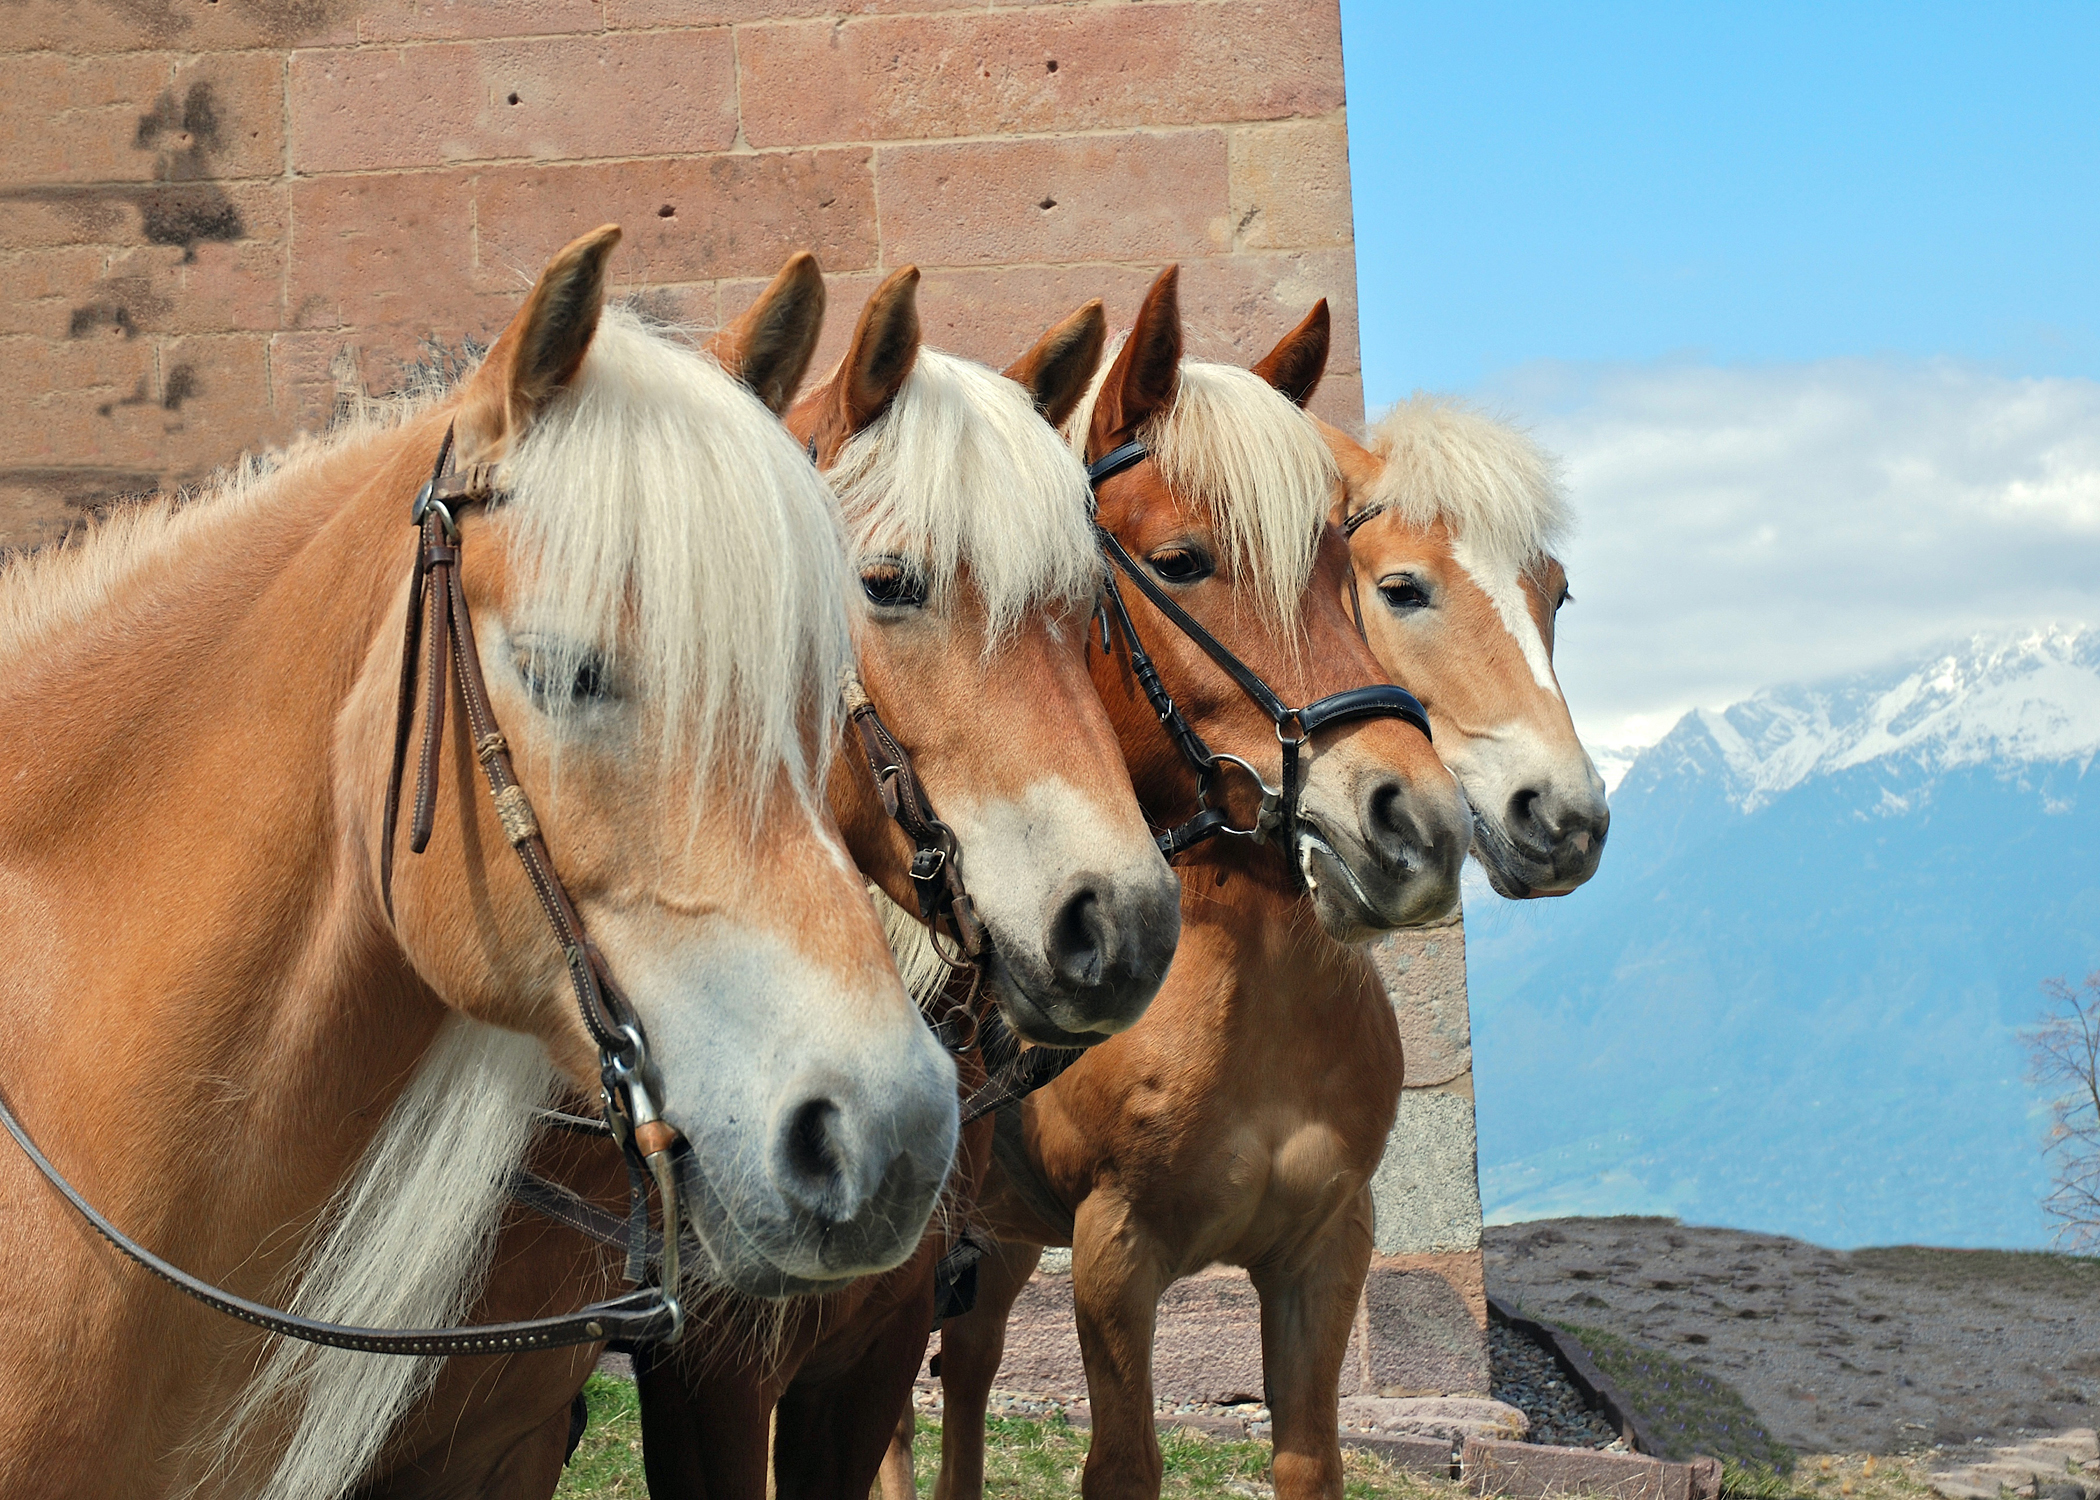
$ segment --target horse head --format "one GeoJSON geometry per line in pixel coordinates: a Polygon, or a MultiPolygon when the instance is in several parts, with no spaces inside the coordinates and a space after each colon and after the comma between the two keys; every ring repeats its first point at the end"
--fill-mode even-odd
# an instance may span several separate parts
{"type": "Polygon", "coordinates": [[[1391,676],[1417,693],[1431,716],[1438,752],[1466,793],[1474,812],[1473,850],[1498,893],[1513,898],[1567,894],[1597,870],[1610,822],[1604,785],[1576,734],[1552,665],[1557,614],[1569,597],[1566,573],[1553,550],[1565,518],[1552,461],[1523,434],[1456,403],[1420,396],[1396,406],[1372,431],[1368,448],[1329,426],[1322,429],[1343,473],[1348,495],[1335,514],[1350,535],[1354,599],[1373,651],[1391,676]]]}
{"type": "Polygon", "coordinates": [[[1128,556],[1133,632],[1158,661],[1158,678],[1197,740],[1176,746],[1154,721],[1168,716],[1141,680],[1130,651],[1107,649],[1095,655],[1095,681],[1117,720],[1140,792],[1177,798],[1188,812],[1190,763],[1215,756],[1209,778],[1236,831],[1289,845],[1259,868],[1286,890],[1302,884],[1325,931],[1344,942],[1439,918],[1455,903],[1469,826],[1463,799],[1420,728],[1396,716],[1397,697],[1356,694],[1377,708],[1360,714],[1345,695],[1386,681],[1340,599],[1350,560],[1345,539],[1327,519],[1340,479],[1311,419],[1300,409],[1324,370],[1329,334],[1324,303],[1253,369],[1184,361],[1175,268],[1154,282],[1126,339],[1067,427],[1072,443],[1097,469],[1100,525],[1128,556]]]}
{"type": "MultiPolygon", "coordinates": [[[[908,267],[888,277],[865,305],[838,370],[790,410],[786,421],[840,496],[858,576],[852,588],[859,681],[948,829],[976,916],[990,940],[989,977],[1009,1025],[1030,1041],[1081,1046],[1134,1024],[1165,977],[1179,933],[1179,887],[1152,839],[1085,661],[1086,622],[1100,581],[1084,472],[1054,430],[1094,373],[1106,332],[1098,302],[1055,327],[1005,373],[923,347],[916,303],[918,272],[908,267]]],[[[915,847],[885,810],[866,763],[847,755],[830,782],[833,806],[861,868],[904,911],[920,908],[911,874],[915,847]]]]}

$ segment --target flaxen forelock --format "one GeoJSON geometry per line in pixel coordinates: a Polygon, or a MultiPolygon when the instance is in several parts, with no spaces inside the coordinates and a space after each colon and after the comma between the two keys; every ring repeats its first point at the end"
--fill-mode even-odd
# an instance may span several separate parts
{"type": "Polygon", "coordinates": [[[1089,522],[1085,472],[1018,384],[980,364],[922,348],[910,374],[884,414],[846,442],[827,477],[840,498],[854,546],[863,558],[896,554],[924,570],[935,607],[946,607],[965,568],[989,618],[988,641],[995,641],[1038,609],[1083,606],[1098,590],[1100,562],[1089,522]]]}

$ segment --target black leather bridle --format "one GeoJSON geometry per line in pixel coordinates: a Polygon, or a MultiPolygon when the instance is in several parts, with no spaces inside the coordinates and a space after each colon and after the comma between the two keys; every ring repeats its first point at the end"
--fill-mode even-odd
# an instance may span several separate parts
{"type": "Polygon", "coordinates": [[[657,1283],[565,1315],[459,1328],[412,1330],[366,1328],[321,1322],[250,1301],[188,1274],[121,1232],[56,1170],[1,1098],[0,1121],[41,1173],[97,1232],[134,1262],[203,1304],[238,1320],[295,1340],[363,1352],[417,1357],[508,1354],[582,1345],[609,1339],[646,1344],[674,1340],[684,1319],[677,1297],[681,1235],[675,1150],[683,1143],[655,1106],[642,1021],[613,981],[552,865],[529,800],[513,773],[506,740],[494,720],[459,573],[458,508],[500,499],[485,468],[460,477],[451,467],[455,433],[449,427],[435,463],[411,510],[419,539],[407,618],[381,859],[382,898],[391,916],[392,846],[417,693],[418,657],[427,604],[430,684],[411,833],[411,851],[422,853],[432,832],[450,672],[461,688],[476,758],[490,787],[507,838],[526,870],[563,955],[582,1019],[598,1048],[607,1127],[624,1151],[630,1173],[630,1210],[620,1235],[630,1248],[629,1279],[637,1282],[652,1248],[661,1256],[657,1283]],[[654,1179],[664,1228],[660,1236],[649,1233],[646,1183],[654,1179]]]}
{"type": "MultiPolygon", "coordinates": [[[[1103,651],[1112,651],[1110,629],[1120,636],[1129,654],[1133,673],[1170,740],[1196,775],[1198,810],[1192,818],[1158,836],[1160,851],[1170,860],[1205,840],[1224,833],[1273,843],[1282,851],[1294,881],[1303,879],[1294,857],[1302,792],[1301,755],[1317,733],[1334,725],[1379,717],[1400,718],[1430,737],[1430,721],[1417,697],[1395,684],[1374,684],[1340,691],[1293,709],[1254,671],[1190,615],[1139,564],[1098,518],[1098,505],[1090,505],[1097,540],[1113,566],[1105,575],[1099,615],[1103,651]],[[1245,758],[1211,750],[1170,697],[1141,642],[1115,579],[1119,568],[1169,621],[1205,652],[1274,723],[1282,754],[1281,784],[1271,787],[1245,758]],[[1233,766],[1251,778],[1261,793],[1260,809],[1251,827],[1234,827],[1227,810],[1209,805],[1220,767],[1233,766]]],[[[1101,485],[1152,456],[1145,442],[1132,439],[1088,464],[1089,489],[1097,496],[1101,485]]]]}

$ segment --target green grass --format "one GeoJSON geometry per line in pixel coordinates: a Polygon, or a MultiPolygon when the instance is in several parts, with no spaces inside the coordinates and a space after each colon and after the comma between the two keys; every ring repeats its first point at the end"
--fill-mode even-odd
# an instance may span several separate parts
{"type": "Polygon", "coordinates": [[[1747,1402],[1723,1380],[1671,1356],[1601,1330],[1564,1323],[1563,1327],[1587,1349],[1598,1366],[1624,1393],[1665,1450],[1663,1456],[1682,1461],[1703,1453],[1736,1464],[1747,1500],[1777,1500],[1770,1483],[1760,1488],[1759,1472],[1772,1475],[1772,1484],[1784,1484],[1776,1477],[1793,1473],[1795,1454],[1771,1436],[1747,1402]]]}
{"type": "MultiPolygon", "coordinates": [[[[986,1491],[1007,1500],[1048,1500],[1076,1495],[1089,1436],[1059,1418],[1043,1420],[997,1417],[988,1420],[986,1491]]],[[[634,1387],[630,1383],[594,1375],[586,1388],[591,1424],[557,1493],[557,1500],[643,1500],[647,1493],[642,1471],[639,1421],[634,1387]]],[[[1179,1429],[1161,1434],[1164,1467],[1163,1500],[1205,1500],[1268,1493],[1269,1445],[1255,1442],[1222,1442],[1179,1429]]],[[[1368,1455],[1344,1451],[1346,1500],[1457,1500],[1461,1486],[1395,1469],[1368,1455]]],[[[914,1445],[914,1466],[920,1495],[930,1496],[939,1463],[939,1426],[922,1417],[914,1445]]]]}
{"type": "Polygon", "coordinates": [[[556,1492],[558,1500],[646,1500],[647,1488],[642,1465],[638,1400],[634,1383],[594,1374],[585,1385],[590,1414],[588,1427],[556,1492]]]}
{"type": "Polygon", "coordinates": [[[1853,1266],[1944,1290],[1958,1290],[1983,1285],[2012,1292],[2037,1292],[2100,1297],[2100,1258],[2041,1251],[1969,1250],[1911,1246],[1859,1249],[1847,1257],[1853,1266]]]}

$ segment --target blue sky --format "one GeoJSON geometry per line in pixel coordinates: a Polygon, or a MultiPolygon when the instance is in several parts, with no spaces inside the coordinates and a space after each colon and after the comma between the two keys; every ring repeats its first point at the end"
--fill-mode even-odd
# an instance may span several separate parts
{"type": "Polygon", "coordinates": [[[1960,356],[2015,375],[2100,375],[2100,5],[1405,5],[1348,0],[1342,5],[1367,385],[1375,407],[1420,386],[1460,390],[1530,360],[1794,361],[1857,355],[1960,356]]]}
{"type": "Polygon", "coordinates": [[[1563,457],[1580,528],[1568,551],[1578,604],[1564,620],[1559,666],[1585,737],[1608,745],[1654,739],[1688,706],[1725,704],[1762,685],[1860,669],[1967,631],[2048,620],[2100,620],[2100,5],[1402,5],[1342,3],[1365,380],[1372,412],[1418,388],[1468,394],[1526,426],[1563,457]]]}

